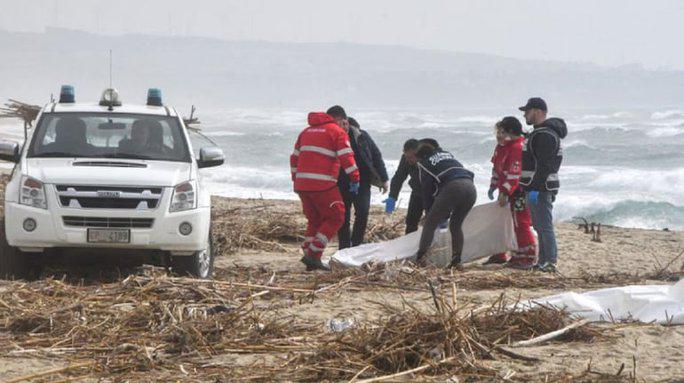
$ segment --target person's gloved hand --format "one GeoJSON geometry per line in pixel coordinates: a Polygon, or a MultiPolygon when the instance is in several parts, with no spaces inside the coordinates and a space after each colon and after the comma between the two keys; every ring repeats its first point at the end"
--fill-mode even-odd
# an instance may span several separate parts
{"type": "Polygon", "coordinates": [[[489,200],[494,200],[495,196],[494,198],[494,193],[496,190],[496,188],[490,188],[488,192],[488,196],[489,200]]]}
{"type": "Polygon", "coordinates": [[[440,223],[438,227],[440,228],[438,229],[445,229],[449,226],[449,222],[448,219],[446,219],[440,223]]]}
{"type": "Polygon", "coordinates": [[[388,197],[388,198],[381,202],[385,203],[385,212],[389,214],[390,213],[394,212],[394,211],[396,207],[396,199],[392,197],[388,197]]]}
{"type": "Polygon", "coordinates": [[[359,182],[351,182],[349,185],[349,192],[355,195],[357,195],[359,190],[360,184],[359,182]]]}
{"type": "Polygon", "coordinates": [[[527,197],[529,202],[532,204],[536,205],[538,201],[539,191],[533,190],[534,191],[529,191],[527,197]]]}
{"type": "Polygon", "coordinates": [[[499,193],[498,200],[498,202],[499,206],[503,207],[507,205],[508,203],[508,196],[504,193],[499,193]]]}

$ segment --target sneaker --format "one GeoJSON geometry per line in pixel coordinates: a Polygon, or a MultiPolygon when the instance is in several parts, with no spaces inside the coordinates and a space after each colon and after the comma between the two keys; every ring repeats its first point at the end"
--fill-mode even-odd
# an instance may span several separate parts
{"type": "Polygon", "coordinates": [[[306,264],[306,270],[308,271],[321,270],[326,271],[330,271],[330,268],[324,264],[322,262],[320,258],[314,257],[307,255],[306,255],[300,259],[300,263],[301,261],[305,266],[306,264]]]}
{"type": "Polygon", "coordinates": [[[556,265],[552,263],[546,263],[541,269],[540,271],[548,273],[557,273],[558,271],[556,265]]]}
{"type": "Polygon", "coordinates": [[[532,271],[543,271],[546,265],[546,263],[544,263],[542,264],[538,263],[534,265],[531,268],[532,271]]]}
{"type": "Polygon", "coordinates": [[[489,257],[486,262],[483,263],[483,265],[498,264],[504,264],[508,262],[508,258],[507,254],[503,253],[499,254],[496,254],[489,257]]]}
{"type": "Polygon", "coordinates": [[[506,266],[506,267],[519,270],[528,270],[532,269],[536,266],[533,260],[529,259],[521,258],[523,259],[514,259],[509,262],[506,266]]]}

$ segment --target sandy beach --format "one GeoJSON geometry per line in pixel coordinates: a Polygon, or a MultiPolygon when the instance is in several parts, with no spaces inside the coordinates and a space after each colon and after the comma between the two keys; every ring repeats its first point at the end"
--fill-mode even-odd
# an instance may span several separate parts
{"type": "MultiPolygon", "coordinates": [[[[447,271],[388,267],[374,279],[338,271],[328,275],[304,272],[297,243],[292,241],[305,226],[299,205],[295,201],[247,200],[214,197],[214,236],[220,252],[215,265],[216,283],[244,282],[257,286],[224,299],[229,306],[232,298],[244,303],[247,292],[252,313],[261,317],[285,319],[294,333],[303,326],[309,330],[303,335],[330,332],[326,325],[331,318],[352,319],[356,324],[373,323],[385,315],[380,305],[402,306],[411,305],[429,312],[434,309],[433,300],[424,282],[428,279],[439,281],[439,293],[459,304],[480,307],[495,303],[502,294],[513,300],[540,297],[568,290],[581,291],[625,284],[650,284],[669,283],[683,272],[684,258],[678,258],[684,242],[683,233],[604,227],[600,244],[572,223],[558,223],[559,267],[561,274],[553,275],[511,270],[496,266],[467,265],[464,272],[454,275],[447,271]],[[294,291],[283,293],[267,289],[280,286],[316,289],[331,287],[309,299],[294,291]]],[[[208,352],[188,349],[170,364],[150,364],[147,368],[107,369],[105,361],[119,345],[114,338],[108,349],[88,353],[82,345],[75,350],[59,352],[60,347],[68,347],[68,341],[50,345],[50,331],[32,329],[18,330],[11,326],[28,306],[45,314],[52,309],[48,302],[39,307],[22,300],[24,289],[48,297],[47,289],[56,282],[0,282],[0,381],[7,381],[84,362],[93,362],[87,366],[20,381],[67,381],[90,382],[141,381],[248,381],[291,380],[290,375],[260,375],[258,371],[276,370],[295,355],[304,351],[292,346],[292,352],[283,347],[250,352],[255,346],[239,350],[208,352]],[[29,349],[32,337],[36,346],[29,349]]],[[[498,372],[496,377],[456,377],[449,381],[606,381],[675,382],[684,379],[684,327],[629,323],[592,325],[603,335],[591,341],[555,341],[517,351],[538,361],[530,362],[499,356],[481,363],[498,372]]],[[[102,267],[92,266],[86,271],[85,282],[68,278],[58,286],[66,292],[75,284],[83,296],[123,284],[127,275],[102,277],[102,267]]],[[[371,236],[392,236],[402,232],[402,211],[388,217],[378,208],[374,208],[370,221],[371,236]]],[[[425,372],[396,378],[401,381],[444,381],[457,374],[425,372]]],[[[44,271],[43,278],[65,270],[57,265],[44,271]]],[[[84,312],[80,326],[91,326],[84,312]]],[[[164,295],[160,292],[156,299],[163,303],[164,295]]],[[[138,268],[128,273],[142,273],[138,268]]]]}

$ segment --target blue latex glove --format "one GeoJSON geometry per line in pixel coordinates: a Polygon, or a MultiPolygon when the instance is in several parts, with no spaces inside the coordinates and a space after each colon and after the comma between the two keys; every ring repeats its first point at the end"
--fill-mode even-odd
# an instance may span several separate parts
{"type": "Polygon", "coordinates": [[[394,211],[396,207],[396,199],[392,197],[388,197],[388,198],[381,202],[385,203],[385,212],[389,214],[390,213],[394,212],[394,211]]]}
{"type": "Polygon", "coordinates": [[[449,224],[448,218],[447,220],[442,221],[439,225],[439,229],[444,229],[448,228],[449,224]]]}
{"type": "Polygon", "coordinates": [[[350,182],[349,187],[349,192],[355,195],[357,195],[359,190],[360,184],[359,182],[350,182]]]}
{"type": "Polygon", "coordinates": [[[538,201],[539,191],[533,190],[534,191],[529,191],[527,197],[529,202],[532,204],[536,205],[538,201]]]}
{"type": "Polygon", "coordinates": [[[496,188],[490,188],[488,192],[488,196],[489,200],[494,200],[495,198],[494,193],[496,190],[496,188]]]}

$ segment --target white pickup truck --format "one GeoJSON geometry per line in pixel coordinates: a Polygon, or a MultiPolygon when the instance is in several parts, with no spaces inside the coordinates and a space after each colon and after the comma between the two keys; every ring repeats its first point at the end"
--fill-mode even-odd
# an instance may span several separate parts
{"type": "Polygon", "coordinates": [[[141,253],[161,255],[155,259],[166,259],[175,273],[210,279],[214,265],[210,231],[210,196],[200,177],[199,169],[221,165],[224,161],[223,151],[214,146],[202,147],[196,159],[185,124],[174,108],[162,105],[160,90],[150,88],[147,105],[122,105],[115,90],[107,89],[99,103],[74,103],[73,87],[64,86],[58,102],[47,104],[41,111],[24,145],[9,141],[0,141],[0,159],[16,163],[5,192],[5,208],[4,227],[0,227],[0,278],[26,278],[31,268],[30,262],[37,262],[57,252],[113,253],[122,256],[141,253]]]}

